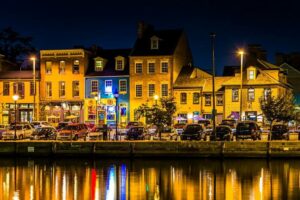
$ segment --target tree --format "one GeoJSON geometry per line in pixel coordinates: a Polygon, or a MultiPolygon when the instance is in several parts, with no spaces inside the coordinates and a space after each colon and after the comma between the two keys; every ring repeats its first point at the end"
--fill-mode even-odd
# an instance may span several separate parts
{"type": "Polygon", "coordinates": [[[0,54],[1,54],[5,55],[7,59],[13,62],[20,61],[18,60],[22,60],[23,57],[35,52],[35,49],[32,44],[32,37],[24,36],[21,35],[10,27],[8,27],[0,31],[0,54]]]}
{"type": "Polygon", "coordinates": [[[277,123],[281,121],[285,123],[295,118],[295,111],[294,113],[295,107],[294,102],[294,98],[291,92],[289,90],[286,95],[281,95],[277,97],[276,97],[269,95],[263,98],[261,98],[260,103],[261,109],[263,113],[266,118],[270,123],[270,135],[269,139],[271,139],[272,135],[271,131],[273,123],[277,121],[277,123]]]}
{"type": "Polygon", "coordinates": [[[160,104],[161,105],[155,104],[151,107],[150,108],[147,104],[143,104],[137,109],[136,114],[138,120],[142,117],[146,117],[147,121],[151,124],[155,125],[158,129],[159,136],[161,139],[161,132],[162,128],[166,125],[170,126],[172,122],[172,119],[173,115],[176,111],[176,104],[173,97],[169,97],[171,98],[161,98],[159,102],[160,104]]]}

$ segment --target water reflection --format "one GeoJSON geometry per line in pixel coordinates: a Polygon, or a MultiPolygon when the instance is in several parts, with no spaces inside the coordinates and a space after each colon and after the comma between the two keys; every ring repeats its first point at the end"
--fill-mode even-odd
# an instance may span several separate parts
{"type": "Polygon", "coordinates": [[[159,160],[105,160],[101,159],[95,160],[77,160],[71,159],[49,160],[31,160],[23,159],[19,160],[5,159],[0,159],[0,199],[40,200],[61,199],[66,200],[97,199],[114,200],[119,199],[124,200],[128,199],[135,200],[169,199],[180,200],[186,199],[191,200],[201,199],[205,200],[216,199],[300,199],[300,160],[275,160],[269,161],[261,159],[227,160],[159,160]]]}

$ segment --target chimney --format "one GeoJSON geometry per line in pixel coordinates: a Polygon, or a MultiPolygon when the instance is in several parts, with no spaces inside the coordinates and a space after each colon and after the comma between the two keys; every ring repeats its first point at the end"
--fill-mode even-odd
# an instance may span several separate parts
{"type": "Polygon", "coordinates": [[[257,59],[263,60],[267,61],[267,52],[263,49],[261,45],[257,44],[249,44],[247,50],[246,62],[246,66],[253,65],[257,65],[257,59]]]}
{"type": "Polygon", "coordinates": [[[140,39],[144,37],[146,33],[150,32],[154,30],[154,27],[153,26],[146,23],[144,21],[140,21],[139,23],[138,21],[137,33],[138,39],[140,39]]]}

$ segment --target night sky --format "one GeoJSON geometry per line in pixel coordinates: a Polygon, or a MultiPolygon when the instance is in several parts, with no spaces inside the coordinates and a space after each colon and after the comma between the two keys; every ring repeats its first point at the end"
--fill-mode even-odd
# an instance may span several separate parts
{"type": "Polygon", "coordinates": [[[49,49],[70,48],[76,45],[90,46],[96,44],[105,48],[127,48],[133,46],[136,36],[137,22],[142,20],[153,25],[158,29],[179,28],[184,28],[188,36],[194,59],[194,64],[204,69],[209,69],[211,65],[211,51],[209,32],[216,31],[216,64],[218,68],[218,74],[221,74],[221,70],[224,65],[238,64],[238,59],[235,54],[237,48],[252,44],[262,44],[268,54],[269,61],[274,62],[274,52],[289,52],[300,51],[300,29],[299,22],[300,16],[299,3],[295,1],[265,1],[261,0],[243,1],[230,1],[196,0],[134,1],[94,1],[90,0],[80,1],[72,1],[54,0],[50,1],[32,0],[23,1],[11,0],[1,1],[0,18],[0,29],[10,26],[24,35],[29,35],[34,38],[33,45],[39,49],[49,49]]]}

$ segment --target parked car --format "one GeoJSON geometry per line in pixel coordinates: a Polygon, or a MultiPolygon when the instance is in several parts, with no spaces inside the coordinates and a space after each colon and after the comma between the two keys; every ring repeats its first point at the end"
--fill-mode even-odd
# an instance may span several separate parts
{"type": "Polygon", "coordinates": [[[127,132],[127,140],[143,140],[146,132],[145,128],[142,126],[134,126],[130,128],[129,129],[127,132]]]}
{"type": "Polygon", "coordinates": [[[48,127],[52,125],[46,121],[32,121],[31,124],[34,128],[44,127],[48,127]]]}
{"type": "Polygon", "coordinates": [[[206,119],[201,119],[203,120],[198,120],[198,124],[202,125],[202,127],[206,127],[210,125],[211,124],[210,120],[206,119]]]}
{"type": "Polygon", "coordinates": [[[186,125],[187,124],[181,123],[178,123],[176,124],[173,125],[174,130],[175,128],[176,130],[179,135],[183,132],[184,128],[186,125]]]}
{"type": "Polygon", "coordinates": [[[232,141],[233,139],[233,133],[231,127],[226,125],[220,125],[216,127],[215,135],[213,134],[210,139],[212,140],[219,141],[232,141]]]}
{"type": "Polygon", "coordinates": [[[221,123],[219,124],[221,125],[225,125],[231,127],[231,129],[235,129],[237,124],[237,121],[234,119],[223,119],[221,123]]]}
{"type": "Polygon", "coordinates": [[[50,126],[46,127],[42,127],[36,128],[33,132],[30,137],[30,139],[35,140],[55,140],[57,136],[57,131],[54,127],[50,126]]]}
{"type": "Polygon", "coordinates": [[[85,140],[88,133],[88,129],[86,125],[84,124],[70,124],[66,126],[63,129],[58,132],[57,136],[57,140],[78,140],[79,138],[83,138],[85,140]]]}
{"type": "Polygon", "coordinates": [[[132,121],[128,122],[128,123],[126,127],[128,129],[134,126],[143,126],[143,123],[141,122],[135,121],[132,121]]]}
{"type": "Polygon", "coordinates": [[[56,126],[57,131],[60,131],[61,130],[68,125],[72,123],[69,122],[59,122],[57,128],[56,126]]]}
{"type": "Polygon", "coordinates": [[[104,129],[105,128],[101,127],[97,126],[99,127],[95,127],[89,132],[88,132],[87,136],[87,140],[98,140],[103,139],[104,131],[104,129]]]}
{"type": "Polygon", "coordinates": [[[164,140],[177,140],[178,136],[179,138],[179,133],[178,135],[177,130],[170,126],[165,126],[160,130],[160,134],[159,132],[157,132],[152,136],[154,136],[153,139],[155,140],[159,140],[161,135],[161,139],[164,140]]]}
{"type": "Polygon", "coordinates": [[[261,131],[259,127],[255,121],[243,121],[238,123],[236,127],[236,139],[238,140],[243,139],[247,139],[260,140],[261,138],[261,131]]]}
{"type": "Polygon", "coordinates": [[[7,124],[0,124],[0,141],[2,138],[2,133],[8,130],[9,129],[9,125],[7,124]]]}
{"type": "Polygon", "coordinates": [[[271,129],[271,140],[289,140],[289,130],[287,125],[279,124],[275,124],[277,125],[273,125],[271,129]]]}
{"type": "Polygon", "coordinates": [[[15,139],[15,132],[16,134],[16,139],[20,139],[29,138],[33,132],[34,131],[34,127],[31,124],[27,123],[23,123],[19,124],[17,123],[16,125],[14,124],[9,127],[9,130],[6,131],[2,133],[2,139],[7,140],[11,139],[15,139]]]}
{"type": "Polygon", "coordinates": [[[187,125],[186,125],[181,135],[181,140],[199,140],[201,139],[201,135],[203,131],[203,129],[201,125],[199,124],[189,124],[187,125]]]}

